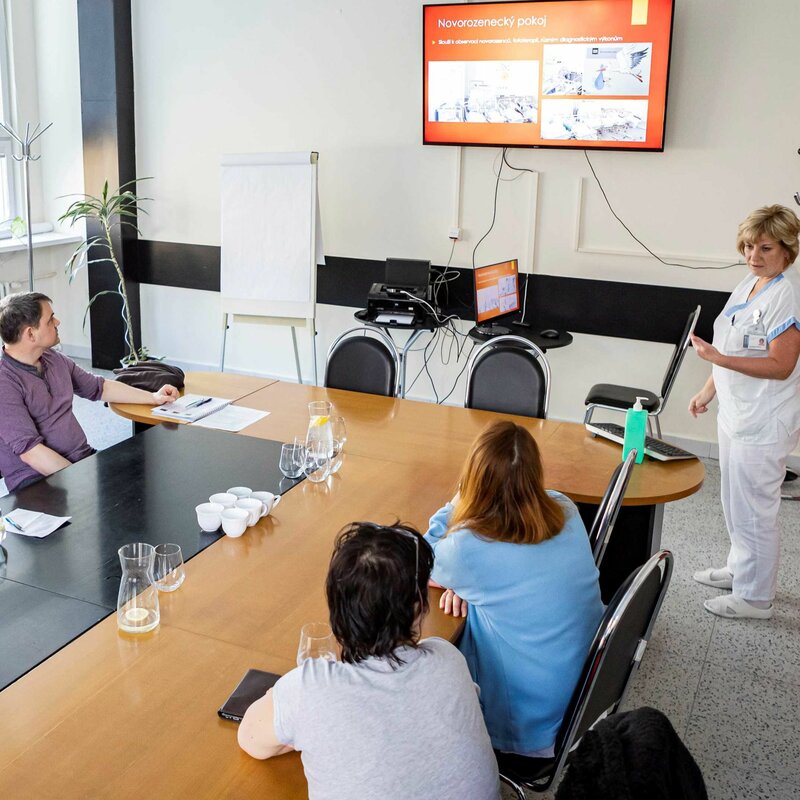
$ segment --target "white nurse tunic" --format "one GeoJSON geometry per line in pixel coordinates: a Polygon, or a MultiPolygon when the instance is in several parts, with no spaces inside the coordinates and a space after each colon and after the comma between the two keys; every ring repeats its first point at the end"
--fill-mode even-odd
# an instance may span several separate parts
{"type": "MultiPolygon", "coordinates": [[[[733,575],[733,595],[744,600],[771,601],[775,595],[780,545],[777,523],[780,501],[780,487],[784,477],[787,456],[796,448],[800,434],[800,359],[786,380],[755,378],[714,365],[712,370],[719,403],[718,428],[722,479],[721,498],[731,544],[727,567],[733,575]]],[[[752,343],[756,320],[764,331],[767,345],[794,324],[800,329],[800,273],[792,266],[765,285],[751,300],[747,299],[757,279],[751,274],[737,286],[714,325],[713,345],[724,355],[752,357],[767,356],[768,350],[746,349],[744,336],[749,335],[752,343]]]]}

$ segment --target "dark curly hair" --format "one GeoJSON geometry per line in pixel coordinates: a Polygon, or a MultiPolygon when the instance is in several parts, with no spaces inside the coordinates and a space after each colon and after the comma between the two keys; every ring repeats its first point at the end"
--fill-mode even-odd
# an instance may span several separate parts
{"type": "Polygon", "coordinates": [[[404,524],[385,526],[367,522],[353,522],[338,533],[327,578],[326,589],[332,630],[341,646],[342,660],[349,663],[357,663],[371,656],[387,658],[396,664],[402,661],[394,652],[400,646],[416,647],[418,638],[415,623],[418,616],[428,611],[428,583],[434,560],[432,548],[414,527],[404,524]]]}

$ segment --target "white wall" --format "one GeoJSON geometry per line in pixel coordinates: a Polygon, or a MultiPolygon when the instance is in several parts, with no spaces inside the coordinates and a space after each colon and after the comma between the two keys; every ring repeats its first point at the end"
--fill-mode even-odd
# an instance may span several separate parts
{"type": "MultiPolygon", "coordinates": [[[[141,227],[150,240],[219,244],[219,154],[227,152],[318,149],[324,250],[329,254],[378,259],[391,255],[426,258],[445,264],[450,253],[449,228],[457,221],[465,233],[452,258],[456,266],[470,265],[472,248],[490,223],[497,149],[465,148],[462,154],[460,205],[454,208],[459,149],[421,146],[421,2],[342,0],[334,4],[302,0],[290,4],[271,0],[133,0],[138,173],[155,176],[148,190],[155,199],[141,227]]],[[[616,209],[642,240],[665,257],[704,267],[735,261],[735,226],[752,208],[771,202],[789,203],[800,184],[795,99],[800,93],[800,75],[792,62],[797,40],[796,0],[775,0],[755,7],[749,0],[708,0],[677,3],[665,153],[595,153],[590,156],[616,209]]],[[[743,277],[743,268],[693,271],[664,266],[644,254],[610,216],[581,152],[513,150],[512,163],[539,171],[537,191],[529,174],[500,185],[498,224],[479,252],[479,263],[532,253],[532,268],[539,273],[728,291],[743,277]]],[[[586,388],[599,381],[657,387],[671,350],[667,345],[576,335],[572,347],[550,352],[554,378],[552,414],[558,418],[580,419],[586,388]]],[[[212,293],[147,286],[142,287],[144,341],[154,350],[181,362],[215,365],[220,345],[218,298],[212,293]]],[[[233,369],[292,376],[288,331],[249,326],[231,331],[227,363],[233,369]]],[[[714,419],[692,420],[683,410],[709,370],[690,352],[662,424],[666,433],[713,441],[714,419]]],[[[37,0],[37,68],[41,86],[50,80],[41,42],[63,56],[57,72],[74,69],[73,41],[58,43],[57,24],[74,37],[73,4],[37,0]]],[[[352,320],[351,309],[319,307],[319,351],[352,320]]],[[[437,385],[449,388],[461,365],[432,366],[437,385]]],[[[76,103],[44,89],[40,98],[42,112],[76,103]]],[[[72,166],[46,183],[48,191],[75,179],[72,166]]],[[[434,396],[418,383],[411,396],[434,396]]],[[[422,361],[414,356],[408,371],[414,375],[422,361]]]]}

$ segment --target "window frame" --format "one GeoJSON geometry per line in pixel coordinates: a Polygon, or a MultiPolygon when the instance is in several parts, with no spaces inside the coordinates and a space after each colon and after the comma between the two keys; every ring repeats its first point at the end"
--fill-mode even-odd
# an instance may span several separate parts
{"type": "MultiPolygon", "coordinates": [[[[18,189],[18,171],[17,162],[14,157],[14,140],[4,129],[0,128],[0,158],[4,158],[4,169],[0,167],[0,223],[22,215],[21,204],[18,189]]],[[[2,120],[7,124],[13,124],[10,62],[9,55],[9,41],[10,33],[7,23],[5,2],[0,0],[0,110],[2,120]]]]}

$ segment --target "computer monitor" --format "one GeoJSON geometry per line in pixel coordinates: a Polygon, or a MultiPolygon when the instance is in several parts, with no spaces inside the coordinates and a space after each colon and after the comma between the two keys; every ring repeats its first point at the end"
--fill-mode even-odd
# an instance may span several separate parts
{"type": "Polygon", "coordinates": [[[474,269],[475,307],[478,332],[493,335],[511,333],[510,329],[497,324],[497,321],[507,319],[520,308],[518,269],[517,258],[506,261],[474,269]]]}
{"type": "Polygon", "coordinates": [[[385,265],[385,284],[387,288],[411,290],[418,289],[427,290],[431,264],[430,260],[423,260],[387,258],[385,265]]]}

